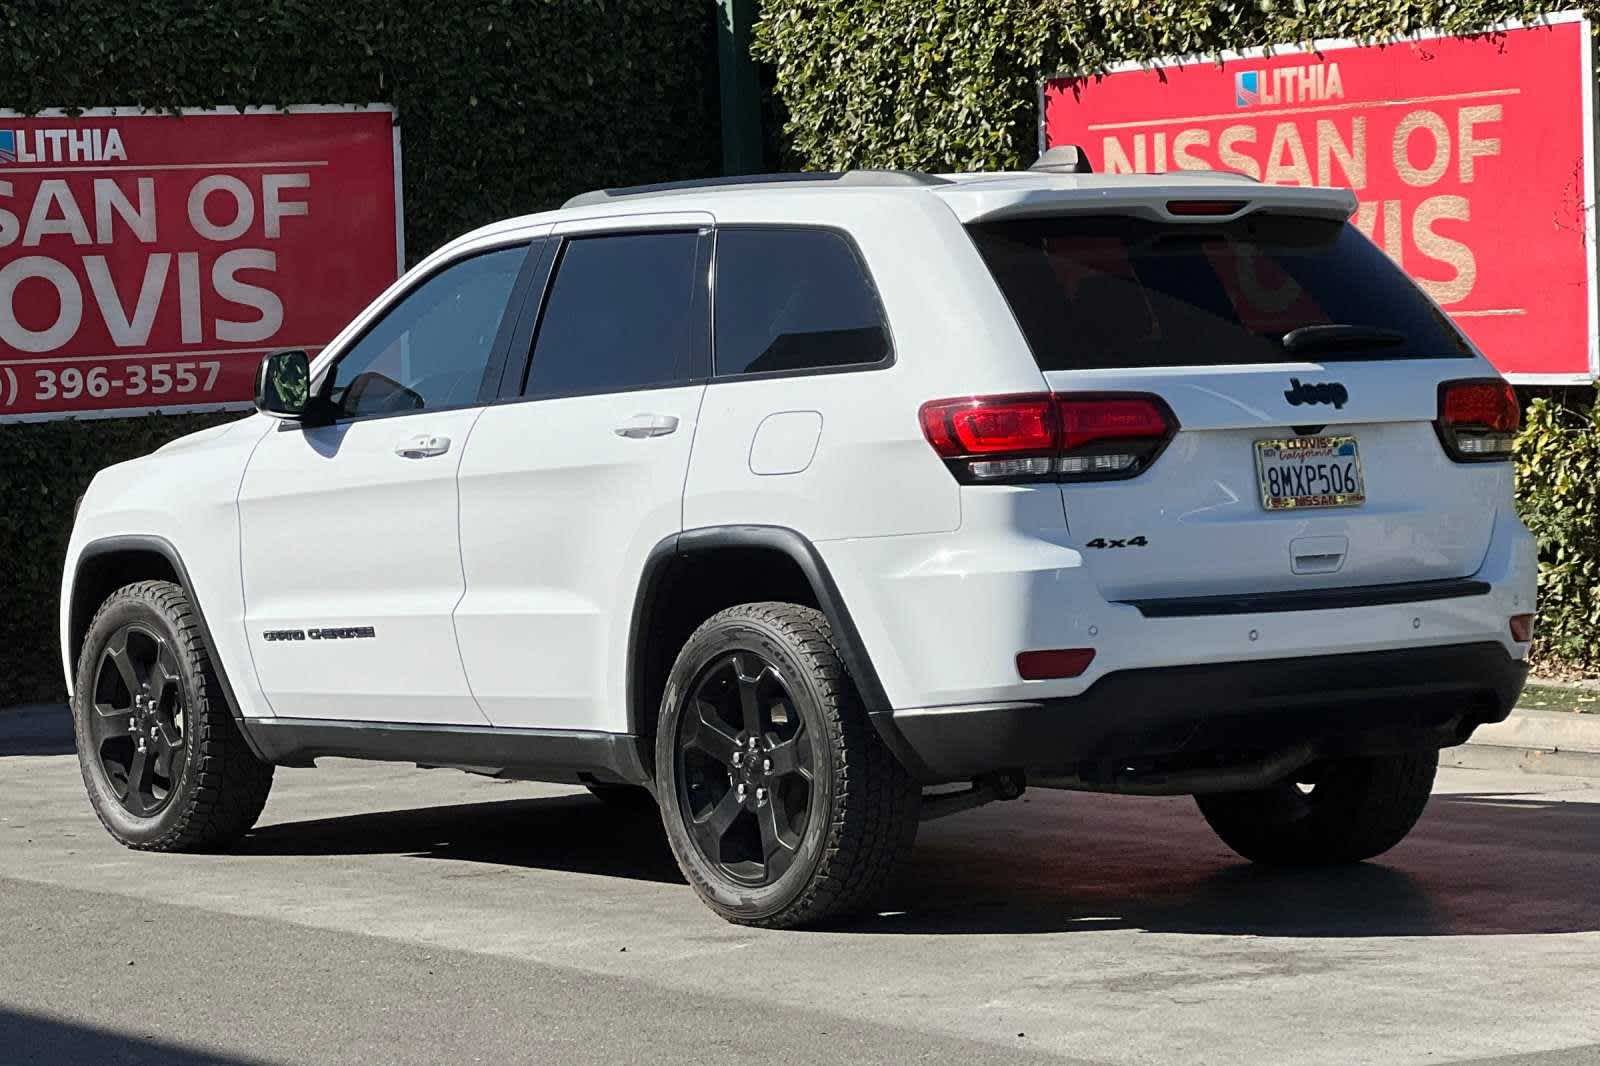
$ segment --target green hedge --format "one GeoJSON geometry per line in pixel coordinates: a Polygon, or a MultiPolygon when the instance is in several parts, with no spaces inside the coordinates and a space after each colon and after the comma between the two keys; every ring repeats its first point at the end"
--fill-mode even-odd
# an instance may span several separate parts
{"type": "Polygon", "coordinates": [[[1525,409],[1525,426],[1517,444],[1518,500],[1525,523],[1539,539],[1541,557],[1538,650],[1556,660],[1591,669],[1600,668],[1600,408],[1591,389],[1578,394],[1536,398],[1525,409]]]}
{"type": "MultiPolygon", "coordinates": [[[[0,65],[0,107],[16,109],[136,105],[150,108],[388,102],[398,106],[402,137],[407,251],[414,261],[455,234],[494,219],[550,207],[585,188],[717,173],[719,165],[716,101],[715,4],[710,0],[460,0],[447,4],[396,3],[392,0],[241,0],[225,4],[182,0],[9,0],[0,7],[6,62],[0,65]]],[[[55,643],[57,586],[72,504],[96,469],[219,419],[212,416],[0,426],[0,704],[59,698],[62,689],[55,643]]]]}
{"type": "Polygon", "coordinates": [[[408,253],[415,260],[452,236],[490,220],[553,206],[575,192],[612,183],[713,174],[718,168],[714,2],[710,0],[456,0],[442,4],[365,0],[238,0],[228,3],[158,0],[9,0],[0,7],[6,62],[0,65],[0,106],[27,111],[56,106],[135,105],[149,108],[383,102],[397,104],[401,121],[408,253]]]}
{"type": "Polygon", "coordinates": [[[1037,89],[1040,72],[1094,74],[1114,63],[1326,38],[1379,39],[1429,27],[1467,33],[1497,22],[1577,6],[1550,0],[1165,0],[766,0],[756,30],[756,53],[775,69],[777,94],[788,113],[787,140],[794,157],[809,168],[896,167],[937,171],[1016,167],[1035,158],[1037,142],[1037,89]]]}
{"type": "MultiPolygon", "coordinates": [[[[775,70],[775,93],[788,115],[787,144],[796,163],[812,168],[894,167],[935,171],[1017,167],[1033,160],[1037,149],[1038,83],[1041,72],[1092,75],[1117,62],[1329,38],[1377,40],[1431,27],[1463,33],[1578,5],[1518,0],[1171,0],[767,0],[755,33],[757,53],[775,70]]],[[[1600,668],[1600,430],[1592,389],[1534,401],[1519,446],[1519,506],[1541,543],[1540,653],[1579,667],[1600,668]]],[[[1590,17],[1600,22],[1600,5],[1590,5],[1590,17]]]]}

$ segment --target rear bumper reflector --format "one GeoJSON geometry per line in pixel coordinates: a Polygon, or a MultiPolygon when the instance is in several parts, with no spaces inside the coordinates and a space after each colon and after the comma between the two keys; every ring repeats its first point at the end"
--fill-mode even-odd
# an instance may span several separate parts
{"type": "Polygon", "coordinates": [[[1095,650],[1090,648],[1028,651],[1020,653],[1015,657],[1018,672],[1022,679],[1030,681],[1074,678],[1082,675],[1095,658],[1095,650]]]}

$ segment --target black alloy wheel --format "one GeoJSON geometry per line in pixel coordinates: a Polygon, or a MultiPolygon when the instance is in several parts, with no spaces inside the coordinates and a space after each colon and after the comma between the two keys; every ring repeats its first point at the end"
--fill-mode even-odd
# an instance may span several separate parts
{"type": "Polygon", "coordinates": [[[1380,855],[1403,840],[1421,817],[1429,801],[1439,758],[1438,750],[1393,755],[1343,758],[1319,762],[1268,788],[1246,792],[1200,795],[1195,798],[1202,814],[1221,840],[1238,854],[1254,862],[1281,865],[1324,865],[1359,862],[1380,855]]]}
{"type": "Polygon", "coordinates": [[[78,658],[71,706],[80,769],[94,812],[110,834],[125,846],[145,851],[193,851],[220,848],[245,835],[259,817],[271,788],[274,767],[255,756],[234,717],[192,601],[183,587],[171,581],[145,580],[122,586],[105,599],[88,625],[78,658]]]}
{"type": "Polygon", "coordinates": [[[811,742],[781,667],[753,651],[739,650],[710,662],[695,679],[676,736],[677,798],[691,841],[703,860],[739,885],[764,886],[775,882],[794,864],[819,798],[811,742]]]}
{"type": "Polygon", "coordinates": [[[840,657],[828,619],[813,606],[762,600],[726,608],[706,619],[682,645],[664,686],[655,750],[656,793],[668,842],[686,879],[711,910],[732,922],[769,928],[794,928],[865,910],[874,903],[915,841],[921,788],[886,747],[869,718],[840,657]]]}
{"type": "Polygon", "coordinates": [[[115,631],[102,650],[95,674],[92,706],[88,721],[93,756],[98,759],[118,801],[131,815],[149,819],[161,813],[171,801],[187,764],[187,717],[180,684],[178,661],[167,639],[146,625],[131,622],[115,631]]]}

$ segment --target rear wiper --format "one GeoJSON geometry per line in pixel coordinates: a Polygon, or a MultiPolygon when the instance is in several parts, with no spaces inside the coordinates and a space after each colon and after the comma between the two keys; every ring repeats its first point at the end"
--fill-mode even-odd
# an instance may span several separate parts
{"type": "Polygon", "coordinates": [[[1408,338],[1400,332],[1377,327],[1349,324],[1321,324],[1299,327],[1285,334],[1281,339],[1283,347],[1288,351],[1297,352],[1336,349],[1359,349],[1393,347],[1405,344],[1408,338]]]}

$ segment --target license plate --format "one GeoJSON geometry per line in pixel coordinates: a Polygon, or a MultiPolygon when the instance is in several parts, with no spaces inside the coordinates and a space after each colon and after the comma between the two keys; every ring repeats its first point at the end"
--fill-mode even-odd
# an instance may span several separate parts
{"type": "Polygon", "coordinates": [[[1364,482],[1357,441],[1354,436],[1340,435],[1258,440],[1254,442],[1262,505],[1267,510],[1280,510],[1360,506],[1365,500],[1364,482]]]}

